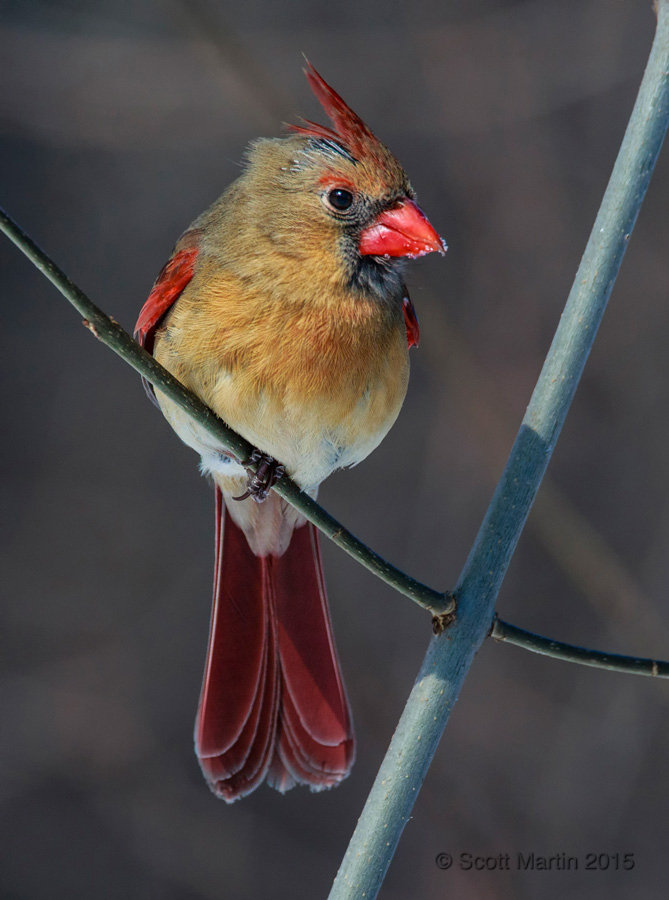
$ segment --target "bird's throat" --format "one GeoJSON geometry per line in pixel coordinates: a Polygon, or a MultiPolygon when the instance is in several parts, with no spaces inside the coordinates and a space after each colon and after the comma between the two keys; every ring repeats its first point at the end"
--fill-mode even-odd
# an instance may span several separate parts
{"type": "Polygon", "coordinates": [[[353,291],[368,295],[381,302],[400,302],[403,294],[403,285],[402,272],[404,265],[404,260],[361,255],[356,253],[355,258],[350,259],[349,265],[350,279],[350,286],[353,291]]]}

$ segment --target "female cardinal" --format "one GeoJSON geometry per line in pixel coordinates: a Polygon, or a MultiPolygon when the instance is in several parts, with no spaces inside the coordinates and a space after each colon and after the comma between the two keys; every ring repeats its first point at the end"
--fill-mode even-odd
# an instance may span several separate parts
{"type": "Polygon", "coordinates": [[[258,472],[251,473],[158,390],[158,406],[181,439],[201,455],[201,469],[213,477],[216,495],[216,554],[213,608],[205,673],[195,730],[196,753],[211,789],[229,803],[249,793],[264,780],[282,792],[300,782],[317,791],[337,784],[349,774],[355,752],[351,716],[332,635],[316,530],[270,488],[284,470],[311,496],[334,469],[359,463],[378,445],[396,419],[407,389],[409,347],[418,344],[418,323],[401,275],[403,261],[447,248],[415,202],[413,190],[400,163],[310,65],[305,72],[312,89],[332,123],[332,129],[305,120],[285,138],[257,140],[250,146],[243,175],[183,233],[141,311],[134,334],[141,345],[254,446],[258,472]]]}

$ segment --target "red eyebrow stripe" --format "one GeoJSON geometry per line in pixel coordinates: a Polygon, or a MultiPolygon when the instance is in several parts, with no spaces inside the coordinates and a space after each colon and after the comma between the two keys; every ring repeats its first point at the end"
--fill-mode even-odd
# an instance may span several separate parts
{"type": "Polygon", "coordinates": [[[339,176],[334,172],[331,171],[326,173],[319,178],[317,183],[322,186],[330,184],[334,187],[340,188],[339,187],[348,189],[355,193],[356,188],[354,184],[348,180],[339,176]]]}

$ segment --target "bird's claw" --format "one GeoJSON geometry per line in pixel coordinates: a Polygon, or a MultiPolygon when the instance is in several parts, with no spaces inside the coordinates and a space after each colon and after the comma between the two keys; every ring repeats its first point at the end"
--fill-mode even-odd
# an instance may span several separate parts
{"type": "Polygon", "coordinates": [[[269,456],[254,448],[250,457],[241,463],[248,473],[248,480],[245,492],[241,495],[232,499],[240,501],[250,498],[259,503],[264,502],[273,486],[285,474],[285,467],[269,456]],[[258,462],[257,470],[253,471],[250,466],[258,462]]]}

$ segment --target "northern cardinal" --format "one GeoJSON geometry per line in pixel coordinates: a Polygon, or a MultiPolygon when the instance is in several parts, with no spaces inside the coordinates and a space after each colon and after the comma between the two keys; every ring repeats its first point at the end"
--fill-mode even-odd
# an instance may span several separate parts
{"type": "Polygon", "coordinates": [[[284,470],[311,496],[334,469],[359,463],[377,446],[397,418],[408,385],[408,348],[419,343],[418,322],[402,278],[403,261],[447,248],[416,203],[414,192],[400,163],[309,64],[304,74],[332,124],[329,128],[304,120],[285,138],[256,140],[249,149],[243,174],[183,233],[140,313],[135,332],[138,342],[256,448],[257,475],[251,474],[248,461],[235,459],[158,390],[158,406],[181,439],[200,454],[202,471],[214,479],[216,499],[216,551],[213,605],[207,659],[195,730],[196,753],[207,782],[216,794],[230,803],[252,791],[264,780],[282,792],[301,782],[318,791],[336,785],[348,775],[356,754],[351,715],[333,640],[316,530],[270,488],[284,470]]]}

